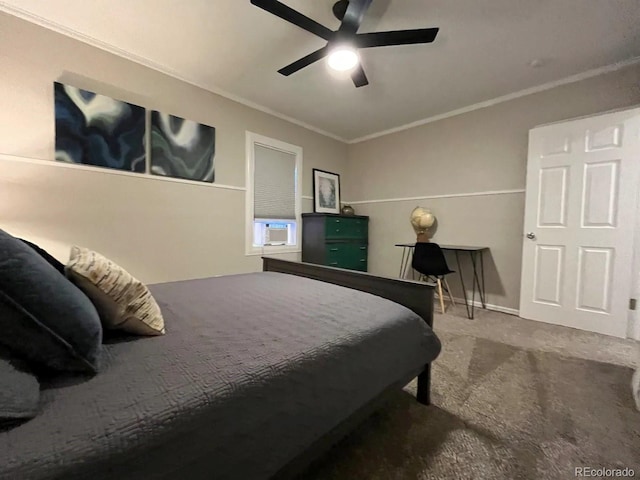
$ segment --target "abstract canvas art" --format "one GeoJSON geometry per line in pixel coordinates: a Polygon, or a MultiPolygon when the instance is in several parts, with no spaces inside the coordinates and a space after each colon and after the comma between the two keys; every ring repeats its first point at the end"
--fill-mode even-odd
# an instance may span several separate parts
{"type": "Polygon", "coordinates": [[[145,108],[75,87],[55,82],[54,86],[55,106],[55,157],[57,161],[109,168],[132,172],[145,172],[145,108]]]}
{"type": "Polygon", "coordinates": [[[214,182],[215,174],[214,164],[215,150],[215,128],[178,117],[152,110],[151,117],[151,174],[205,182],[214,182]]]}

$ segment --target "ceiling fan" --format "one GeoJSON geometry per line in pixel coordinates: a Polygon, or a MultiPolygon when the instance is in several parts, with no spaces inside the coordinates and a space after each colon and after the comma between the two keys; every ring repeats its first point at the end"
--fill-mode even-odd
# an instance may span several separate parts
{"type": "Polygon", "coordinates": [[[347,60],[340,68],[336,64],[334,68],[344,70],[352,68],[351,76],[356,88],[368,85],[368,80],[356,54],[356,49],[365,48],[413,44],[430,43],[434,41],[439,30],[438,28],[432,28],[366,33],[357,33],[372,0],[341,0],[335,3],[332,10],[337,19],[341,21],[338,31],[333,31],[299,12],[276,0],[251,0],[252,4],[285,20],[327,41],[327,45],[284,67],[278,71],[281,75],[288,76],[331,54],[336,54],[336,59],[347,60]],[[337,56],[342,53],[342,57],[337,56]]]}

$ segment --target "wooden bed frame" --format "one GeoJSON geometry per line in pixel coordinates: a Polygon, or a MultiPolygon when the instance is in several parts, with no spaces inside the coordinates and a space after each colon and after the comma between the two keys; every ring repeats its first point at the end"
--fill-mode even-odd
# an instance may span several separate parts
{"type": "MultiPolygon", "coordinates": [[[[433,305],[434,285],[425,283],[406,280],[381,277],[366,273],[300,262],[296,262],[267,257],[263,257],[263,271],[277,272],[305,277],[354,289],[380,296],[400,304],[410,309],[422,317],[430,327],[433,327],[433,305]]],[[[319,457],[380,407],[391,393],[396,392],[416,377],[418,378],[417,401],[425,405],[430,405],[430,363],[420,371],[412,372],[402,372],[403,376],[395,384],[390,386],[381,394],[362,407],[342,423],[319,439],[306,451],[278,472],[274,479],[282,480],[293,478],[300,473],[314,460],[319,457]]]]}

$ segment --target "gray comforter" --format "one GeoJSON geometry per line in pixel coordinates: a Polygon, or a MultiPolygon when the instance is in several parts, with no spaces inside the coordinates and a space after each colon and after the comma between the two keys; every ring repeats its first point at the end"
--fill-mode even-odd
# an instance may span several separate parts
{"type": "Polygon", "coordinates": [[[0,477],[20,480],[52,478],[69,479],[242,479],[267,479],[317,439],[387,387],[433,360],[439,353],[440,343],[426,323],[411,311],[395,303],[365,293],[304,278],[267,272],[161,284],[150,287],[165,316],[167,334],[161,337],[126,339],[106,344],[102,372],[92,378],[57,379],[42,387],[42,411],[38,417],[12,430],[0,433],[0,477]]]}

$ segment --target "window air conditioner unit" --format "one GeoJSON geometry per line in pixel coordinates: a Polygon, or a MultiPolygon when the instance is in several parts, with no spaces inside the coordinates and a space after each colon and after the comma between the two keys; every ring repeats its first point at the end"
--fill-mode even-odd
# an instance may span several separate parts
{"type": "Polygon", "coordinates": [[[272,223],[270,224],[266,224],[264,230],[264,245],[286,245],[288,241],[289,235],[289,225],[282,223],[272,223]]]}

